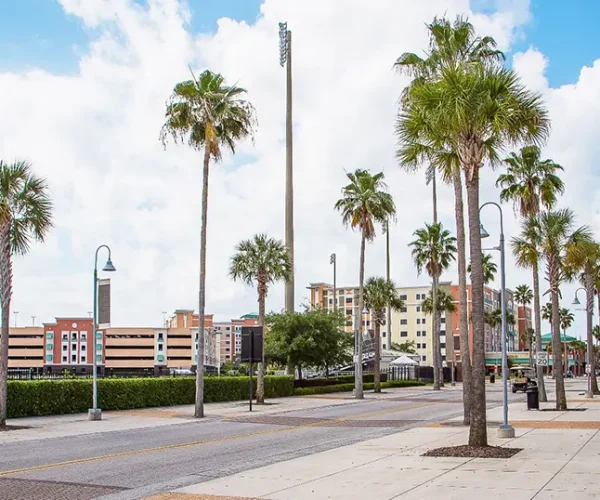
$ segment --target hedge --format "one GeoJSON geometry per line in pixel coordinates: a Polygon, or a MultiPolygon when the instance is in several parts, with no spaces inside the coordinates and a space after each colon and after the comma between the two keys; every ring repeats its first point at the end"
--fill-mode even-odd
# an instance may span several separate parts
{"type": "MultiPolygon", "coordinates": [[[[348,383],[346,384],[339,384],[327,386],[310,387],[296,388],[293,395],[302,396],[331,393],[340,392],[351,392],[354,388],[354,383],[348,383]]],[[[394,380],[396,381],[384,382],[381,383],[381,389],[399,387],[413,387],[426,385],[425,383],[414,380],[394,380]]],[[[363,383],[363,390],[372,390],[374,387],[374,383],[363,383]]]]}
{"type": "MultiPolygon", "coordinates": [[[[317,387],[328,386],[342,384],[354,384],[354,375],[343,375],[339,376],[335,376],[328,378],[318,378],[294,380],[294,388],[317,387]]],[[[370,373],[363,375],[363,383],[370,383],[374,381],[374,375],[370,373]]],[[[387,373],[381,373],[381,382],[387,382],[387,373]]]]}
{"type": "MultiPolygon", "coordinates": [[[[65,414],[87,412],[91,405],[92,395],[92,381],[88,379],[67,379],[59,380],[8,381],[8,418],[65,414]]],[[[102,379],[98,380],[98,399],[99,407],[104,410],[120,410],[149,407],[193,404],[195,399],[195,377],[190,377],[156,378],[102,379]]],[[[241,400],[248,398],[249,381],[247,377],[205,377],[205,403],[241,400]]],[[[293,396],[294,392],[292,376],[265,376],[265,398],[293,396]]],[[[256,390],[256,377],[253,385],[256,390]]]]}

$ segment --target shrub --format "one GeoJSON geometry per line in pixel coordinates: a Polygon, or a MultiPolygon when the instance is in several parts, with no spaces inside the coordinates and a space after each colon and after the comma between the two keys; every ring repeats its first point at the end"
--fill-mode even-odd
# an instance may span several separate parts
{"type": "MultiPolygon", "coordinates": [[[[88,379],[67,379],[59,380],[8,381],[8,418],[12,418],[86,412],[90,408],[92,399],[92,381],[88,379]]],[[[195,399],[195,377],[190,377],[163,378],[108,378],[98,380],[98,399],[99,407],[104,410],[118,410],[162,406],[193,404],[195,399]]],[[[248,398],[249,380],[245,377],[205,377],[205,403],[241,400],[248,398]]],[[[291,396],[294,392],[293,379],[289,376],[266,376],[265,381],[265,397],[270,398],[291,396]]],[[[256,391],[256,377],[253,386],[256,391]]]]}
{"type": "MultiPolygon", "coordinates": [[[[296,380],[294,382],[294,386],[295,388],[327,386],[341,384],[354,384],[354,375],[343,375],[327,378],[319,378],[296,380]]],[[[363,383],[370,383],[374,381],[374,375],[370,373],[363,375],[363,383]]],[[[387,381],[387,373],[381,373],[381,382],[387,381]]]]}
{"type": "MultiPolygon", "coordinates": [[[[298,388],[294,389],[294,394],[298,396],[302,396],[331,393],[340,392],[348,392],[354,390],[354,383],[349,383],[345,384],[338,384],[327,386],[308,387],[298,388]]],[[[424,383],[414,380],[394,380],[396,381],[384,382],[381,383],[381,388],[405,387],[424,386],[424,383]]],[[[363,383],[363,390],[373,390],[374,384],[372,383],[363,383]]]]}

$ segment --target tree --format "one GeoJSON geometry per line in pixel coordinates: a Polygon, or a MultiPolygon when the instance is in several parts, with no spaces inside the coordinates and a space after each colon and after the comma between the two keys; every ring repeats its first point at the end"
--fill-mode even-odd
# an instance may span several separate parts
{"type": "MultiPolygon", "coordinates": [[[[548,281],[552,307],[551,312],[552,348],[554,353],[561,352],[560,326],[559,287],[566,277],[566,262],[570,261],[585,251],[585,245],[591,241],[590,229],[586,225],[575,229],[574,216],[573,212],[567,208],[560,210],[546,211],[540,215],[540,230],[541,238],[540,253],[546,262],[546,280],[548,281]]],[[[556,383],[556,409],[565,410],[567,405],[561,359],[553,354],[553,372],[556,383]]]]}
{"type": "Polygon", "coordinates": [[[380,348],[381,344],[380,331],[381,325],[385,322],[386,308],[397,310],[404,307],[404,303],[400,298],[395,284],[391,281],[381,277],[371,277],[366,282],[364,288],[364,298],[366,307],[371,310],[375,328],[374,337],[374,392],[378,393],[381,392],[380,383],[380,368],[381,358],[380,348]]]}
{"type": "MultiPolygon", "coordinates": [[[[484,284],[488,284],[493,281],[497,272],[497,266],[492,259],[492,255],[485,253],[482,256],[482,264],[484,280],[484,284]]],[[[471,265],[469,265],[467,269],[468,272],[471,273],[471,265]]]]}
{"type": "Polygon", "coordinates": [[[362,312],[364,305],[364,286],[365,252],[366,242],[374,239],[376,234],[375,223],[385,224],[395,217],[396,209],[392,196],[387,192],[387,186],[384,181],[384,176],[382,172],[372,175],[368,170],[358,169],[352,173],[347,173],[347,178],[351,182],[342,189],[342,198],[336,202],[335,209],[341,212],[343,223],[353,229],[358,228],[361,234],[360,260],[359,271],[359,298],[355,326],[357,360],[355,364],[355,397],[363,400],[362,359],[362,312]]]}
{"type": "Polygon", "coordinates": [[[12,294],[12,265],[13,256],[27,254],[33,241],[43,242],[52,227],[52,213],[53,209],[46,180],[38,177],[32,172],[30,164],[21,160],[10,164],[0,161],[0,304],[2,311],[2,320],[0,344],[0,428],[6,426],[7,410],[7,386],[10,309],[12,294]]]}
{"type": "MultiPolygon", "coordinates": [[[[292,267],[289,253],[283,243],[264,234],[257,234],[251,239],[242,241],[236,246],[235,253],[231,259],[229,274],[234,281],[242,281],[248,285],[256,284],[258,294],[259,316],[258,321],[260,325],[265,325],[265,303],[269,286],[279,281],[286,281],[291,277],[292,267]]],[[[264,403],[264,348],[263,351],[263,359],[258,365],[256,398],[258,404],[264,403]]]]}
{"type": "MultiPolygon", "coordinates": [[[[445,182],[452,183],[455,196],[455,213],[457,233],[459,300],[459,320],[461,359],[461,366],[463,378],[463,425],[470,425],[471,377],[471,364],[467,289],[466,250],[463,197],[463,191],[459,157],[455,142],[449,140],[444,131],[428,125],[427,117],[421,114],[421,121],[415,121],[419,131],[415,133],[406,127],[412,124],[400,117],[396,129],[400,145],[397,156],[402,166],[409,170],[419,168],[425,163],[429,163],[429,169],[433,168],[440,171],[445,182]]],[[[396,68],[412,77],[411,87],[438,81],[442,79],[444,69],[455,69],[471,65],[494,64],[504,59],[504,54],[498,50],[495,40],[491,37],[479,37],[468,19],[458,16],[453,23],[444,18],[434,18],[433,22],[427,26],[429,33],[429,49],[424,59],[414,53],[405,53],[395,63],[396,68]]],[[[402,102],[404,107],[410,108],[409,98],[411,89],[407,87],[404,92],[402,102]]],[[[420,115],[416,112],[413,117],[420,115]]]]}
{"type": "MultiPolygon", "coordinates": [[[[517,266],[532,270],[533,278],[533,295],[534,307],[536,350],[538,352],[542,352],[542,345],[541,318],[539,272],[539,264],[542,257],[540,253],[541,241],[540,225],[538,219],[534,216],[522,220],[521,225],[521,232],[518,237],[514,237],[511,241],[511,248],[515,258],[517,266]]],[[[547,398],[544,381],[544,368],[538,364],[537,369],[538,388],[540,401],[546,402],[547,398]]]]}
{"type": "Polygon", "coordinates": [[[433,339],[434,390],[440,390],[441,356],[439,330],[437,322],[437,305],[438,283],[442,272],[446,270],[455,259],[456,249],[456,240],[448,230],[444,229],[441,223],[425,224],[425,228],[418,229],[414,233],[416,239],[408,245],[412,248],[412,256],[419,276],[424,268],[433,280],[432,295],[433,308],[432,313],[433,323],[432,327],[433,339]]]}
{"type": "Polygon", "coordinates": [[[593,336],[597,343],[600,343],[600,325],[595,325],[593,328],[593,336]]]}
{"type": "MultiPolygon", "coordinates": [[[[515,291],[514,296],[516,302],[523,307],[529,306],[533,299],[533,292],[527,284],[523,284],[516,287],[515,291]]],[[[530,362],[530,366],[534,367],[533,366],[533,357],[532,346],[533,334],[536,331],[530,328],[526,328],[526,337],[525,339],[528,346],[530,362]]]]}
{"type": "Polygon", "coordinates": [[[560,327],[563,332],[564,353],[565,361],[565,376],[569,369],[569,364],[568,351],[569,353],[567,338],[566,334],[567,330],[571,327],[575,319],[573,313],[566,308],[559,308],[559,317],[560,327]]]}
{"type": "Polygon", "coordinates": [[[167,101],[166,120],[161,130],[160,137],[165,147],[169,136],[176,143],[186,143],[195,150],[203,150],[203,175],[201,221],[200,250],[199,313],[198,336],[198,356],[196,380],[195,418],[204,417],[204,340],[206,285],[206,256],[209,166],[211,159],[217,162],[221,160],[223,147],[234,153],[238,142],[253,135],[255,122],[253,106],[243,98],[247,90],[236,86],[227,86],[222,75],[206,70],[197,77],[176,84],[172,94],[167,101]]]}
{"type": "Polygon", "coordinates": [[[417,354],[415,347],[415,340],[407,340],[404,342],[398,343],[392,342],[392,350],[408,354],[417,354]]]}
{"type": "MultiPolygon", "coordinates": [[[[454,313],[457,309],[451,294],[441,288],[438,288],[437,293],[437,304],[435,308],[433,306],[433,290],[430,291],[426,298],[422,303],[423,312],[431,315],[436,314],[435,322],[432,321],[432,326],[436,324],[437,331],[433,331],[433,335],[437,337],[441,349],[441,313],[454,313]]],[[[452,332],[450,332],[450,336],[446,331],[446,351],[447,353],[451,352],[452,347],[449,339],[452,339],[452,332]]],[[[440,377],[441,383],[443,380],[443,371],[442,369],[440,377]]]]}

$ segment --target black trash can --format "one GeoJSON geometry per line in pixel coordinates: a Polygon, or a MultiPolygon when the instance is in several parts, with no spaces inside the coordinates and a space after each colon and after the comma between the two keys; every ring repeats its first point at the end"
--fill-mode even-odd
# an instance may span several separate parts
{"type": "Polygon", "coordinates": [[[490,383],[495,383],[495,372],[492,372],[490,375],[490,383]]]}
{"type": "Polygon", "coordinates": [[[527,400],[527,409],[530,410],[534,409],[539,410],[539,394],[537,385],[529,385],[526,390],[527,400]]]}

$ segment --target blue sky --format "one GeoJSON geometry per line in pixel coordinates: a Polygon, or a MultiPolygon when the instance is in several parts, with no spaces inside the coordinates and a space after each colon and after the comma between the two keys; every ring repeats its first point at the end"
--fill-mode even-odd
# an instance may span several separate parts
{"type": "MultiPolygon", "coordinates": [[[[56,0],[5,0],[0,3],[0,70],[18,71],[28,67],[38,66],[53,72],[76,72],[78,55],[82,52],[93,33],[86,30],[77,19],[66,15],[56,0]]],[[[530,45],[538,48],[550,61],[547,75],[553,87],[576,81],[582,65],[590,65],[600,54],[600,31],[596,29],[596,21],[600,15],[600,3],[596,0],[573,0],[567,4],[564,0],[532,0],[533,20],[524,28],[523,38],[514,46],[514,51],[526,50],[530,45]]],[[[191,30],[195,32],[215,31],[216,21],[220,16],[253,22],[259,14],[261,0],[189,0],[192,11],[191,30]]]]}

